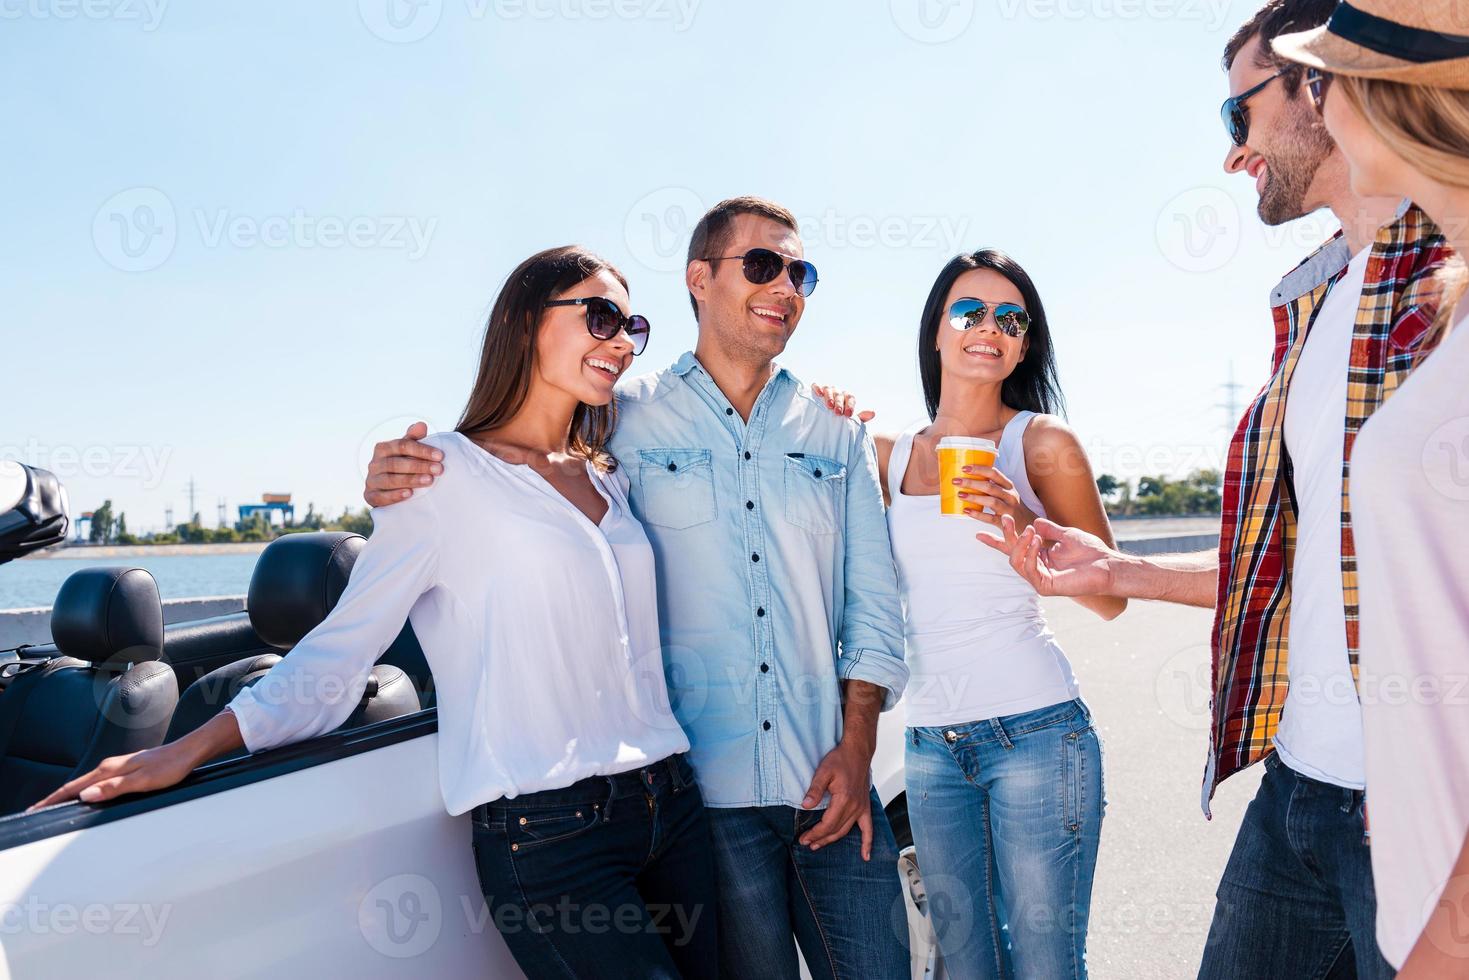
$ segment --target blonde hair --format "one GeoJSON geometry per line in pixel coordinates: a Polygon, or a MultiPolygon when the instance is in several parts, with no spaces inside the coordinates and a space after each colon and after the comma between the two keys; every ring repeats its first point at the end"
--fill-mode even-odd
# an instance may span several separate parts
{"type": "MultiPolygon", "coordinates": [[[[1454,187],[1469,188],[1469,91],[1409,84],[1337,74],[1334,84],[1391,151],[1429,178],[1454,187]]],[[[1433,326],[1435,334],[1446,329],[1455,305],[1469,288],[1469,268],[1463,255],[1455,255],[1438,274],[1442,292],[1438,316],[1433,326]]]]}

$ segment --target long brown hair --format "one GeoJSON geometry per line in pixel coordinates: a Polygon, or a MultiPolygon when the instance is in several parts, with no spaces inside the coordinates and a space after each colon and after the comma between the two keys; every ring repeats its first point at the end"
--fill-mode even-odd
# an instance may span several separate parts
{"type": "MultiPolygon", "coordinates": [[[[1337,74],[1333,84],[1393,153],[1433,180],[1456,187],[1469,187],[1469,92],[1337,74]]],[[[1469,273],[1464,256],[1454,255],[1436,275],[1442,290],[1438,314],[1431,330],[1438,336],[1448,329],[1454,307],[1469,288],[1469,273]]],[[[1465,216],[1453,216],[1453,220],[1466,221],[1465,216]]],[[[1459,229],[1442,229],[1451,235],[1459,229]]]]}
{"type": "MultiPolygon", "coordinates": [[[[545,303],[600,272],[608,271],[626,288],[626,279],[611,263],[581,246],[571,245],[544,250],[526,259],[511,273],[500,290],[486,324],[479,367],[467,404],[455,428],[466,437],[505,425],[522,409],[528,396],[537,354],[536,344],[545,303]]],[[[615,399],[604,406],[579,405],[574,412],[569,433],[569,451],[593,462],[600,470],[611,471],[617,464],[606,448],[616,424],[615,399]]]]}

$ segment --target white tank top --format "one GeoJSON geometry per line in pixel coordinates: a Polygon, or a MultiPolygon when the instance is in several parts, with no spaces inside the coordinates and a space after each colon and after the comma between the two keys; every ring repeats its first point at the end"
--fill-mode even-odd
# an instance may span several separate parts
{"type": "MultiPolygon", "coordinates": [[[[937,495],[909,496],[900,489],[912,452],[914,435],[928,425],[920,421],[896,440],[888,465],[890,504],[887,515],[905,617],[906,657],[911,673],[904,700],[908,725],[918,727],[954,725],[1030,711],[1073,699],[1080,693],[1070,665],[1046,625],[1035,590],[1012,569],[1003,555],[973,538],[976,533],[1000,534],[999,529],[978,521],[941,515],[937,495]]],[[[996,467],[1013,482],[1023,503],[1039,517],[1046,513],[1030,487],[1025,467],[1023,437],[1033,412],[1021,411],[1006,426],[999,441],[996,467]]]]}

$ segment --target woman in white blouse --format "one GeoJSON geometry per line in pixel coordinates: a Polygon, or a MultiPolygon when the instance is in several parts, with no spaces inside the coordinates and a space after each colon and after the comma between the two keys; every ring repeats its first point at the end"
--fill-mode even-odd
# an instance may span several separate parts
{"type": "Polygon", "coordinates": [[[448,463],[433,486],[414,491],[402,505],[373,510],[374,530],[335,609],[270,672],[199,729],[168,745],[106,760],[37,804],[100,799],[174,785],[204,761],[243,745],[253,752],[327,733],[340,725],[359,701],[372,666],[409,618],[436,679],[441,793],[449,814],[472,813],[474,857],[493,921],[537,925],[503,930],[510,949],[528,976],[708,976],[717,964],[712,854],[702,801],[685,755],[690,745],[671,711],[663,674],[651,547],[627,503],[627,479],[604,448],[615,424],[614,384],[648,340],[647,319],[621,313],[630,306],[625,279],[606,261],[575,246],[546,250],[525,261],[508,278],[489,317],[477,378],[457,430],[428,437],[448,463]]]}

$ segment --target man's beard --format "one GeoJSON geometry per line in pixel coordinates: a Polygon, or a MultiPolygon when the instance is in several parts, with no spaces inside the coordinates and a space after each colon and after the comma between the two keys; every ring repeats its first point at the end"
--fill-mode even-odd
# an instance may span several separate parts
{"type": "Polygon", "coordinates": [[[1267,226],[1275,226],[1301,217],[1305,213],[1305,196],[1319,168],[1334,148],[1334,143],[1324,127],[1312,118],[1301,118],[1298,130],[1301,138],[1266,157],[1267,178],[1258,203],[1258,215],[1267,226]]]}

